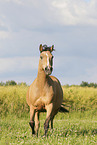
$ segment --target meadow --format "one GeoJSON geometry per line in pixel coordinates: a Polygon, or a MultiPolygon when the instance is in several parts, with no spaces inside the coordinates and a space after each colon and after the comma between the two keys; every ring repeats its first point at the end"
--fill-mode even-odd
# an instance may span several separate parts
{"type": "Polygon", "coordinates": [[[0,127],[0,144],[9,145],[32,145],[30,144],[37,145],[35,144],[42,145],[55,145],[59,144],[64,145],[97,145],[97,88],[90,87],[85,87],[83,88],[78,86],[74,87],[69,87],[63,86],[64,96],[64,100],[65,108],[69,110],[69,113],[58,113],[55,118],[54,121],[54,128],[53,130],[49,129],[48,133],[46,138],[43,137],[44,133],[44,129],[43,125],[44,125],[46,113],[41,113],[40,118],[40,122],[39,137],[33,136],[31,134],[31,130],[29,126],[29,108],[27,104],[26,103],[26,94],[28,87],[26,86],[21,86],[15,85],[17,86],[0,86],[0,112],[1,116],[0,127]]]}

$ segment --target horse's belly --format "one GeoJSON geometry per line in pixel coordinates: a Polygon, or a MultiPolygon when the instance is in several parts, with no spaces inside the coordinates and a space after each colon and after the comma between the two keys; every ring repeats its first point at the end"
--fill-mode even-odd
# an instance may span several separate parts
{"type": "Polygon", "coordinates": [[[35,105],[34,104],[34,108],[36,111],[45,112],[46,110],[44,105],[37,105],[39,106],[35,105]]]}
{"type": "Polygon", "coordinates": [[[45,106],[44,101],[43,103],[40,97],[39,99],[37,99],[33,105],[35,110],[37,110],[35,111],[45,112],[45,106]]]}

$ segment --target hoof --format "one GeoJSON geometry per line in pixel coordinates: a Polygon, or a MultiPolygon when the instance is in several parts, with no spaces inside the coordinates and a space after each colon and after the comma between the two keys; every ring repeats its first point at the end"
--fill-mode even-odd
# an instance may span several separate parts
{"type": "Polygon", "coordinates": [[[32,131],[32,135],[34,136],[35,135],[35,131],[32,131]]]}
{"type": "Polygon", "coordinates": [[[43,138],[46,138],[46,135],[43,135],[43,138]]]}
{"type": "Polygon", "coordinates": [[[32,137],[36,137],[36,135],[34,134],[32,134],[32,137]]]}

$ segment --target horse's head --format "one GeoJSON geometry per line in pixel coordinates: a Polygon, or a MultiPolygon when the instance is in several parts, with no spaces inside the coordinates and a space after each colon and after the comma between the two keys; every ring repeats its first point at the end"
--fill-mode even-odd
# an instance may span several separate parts
{"type": "Polygon", "coordinates": [[[40,52],[40,58],[39,63],[42,70],[44,70],[44,71],[46,75],[50,75],[52,73],[53,69],[53,55],[50,53],[54,50],[54,46],[52,45],[51,47],[47,47],[47,45],[42,46],[42,43],[39,48],[40,52]]]}

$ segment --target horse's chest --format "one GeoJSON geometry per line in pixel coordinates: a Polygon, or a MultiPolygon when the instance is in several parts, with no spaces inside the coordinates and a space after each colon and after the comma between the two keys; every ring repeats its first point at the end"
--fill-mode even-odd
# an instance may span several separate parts
{"type": "Polygon", "coordinates": [[[41,90],[37,90],[37,92],[35,96],[36,99],[34,104],[37,106],[41,106],[40,105],[44,106],[50,104],[52,102],[54,94],[52,87],[46,88],[44,86],[44,89],[40,91],[41,90]]]}

